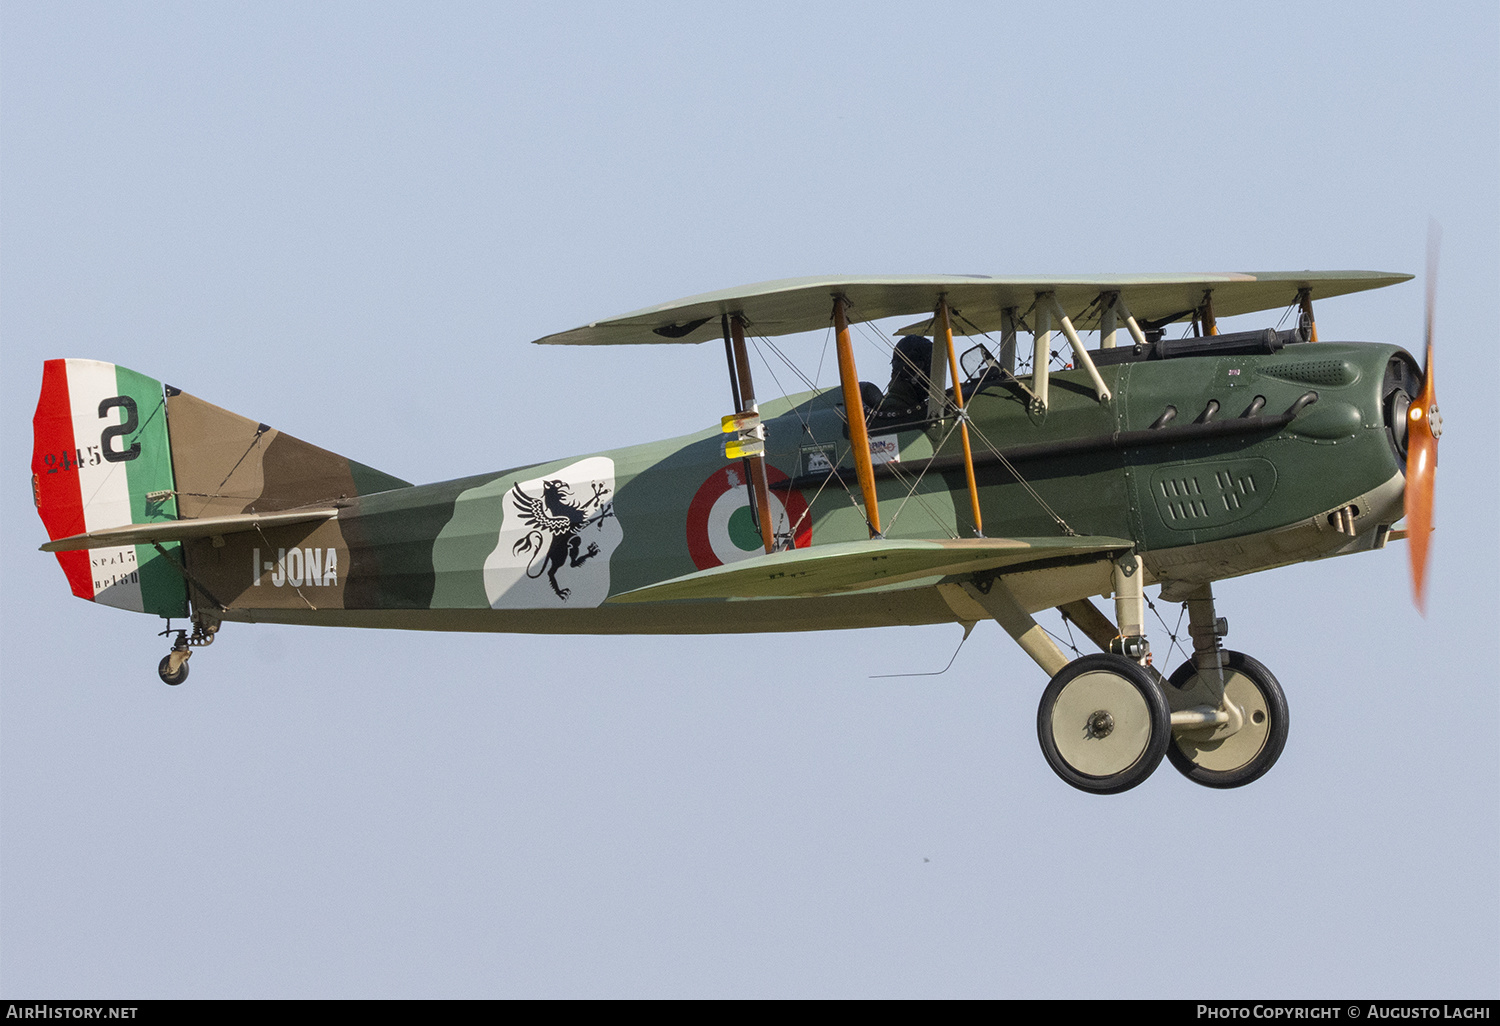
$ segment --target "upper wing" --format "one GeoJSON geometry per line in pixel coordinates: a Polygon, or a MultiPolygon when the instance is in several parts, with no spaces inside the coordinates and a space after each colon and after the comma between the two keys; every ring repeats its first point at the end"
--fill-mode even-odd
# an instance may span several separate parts
{"type": "Polygon", "coordinates": [[[774,336],[823,329],[831,323],[833,298],[840,294],[848,300],[850,322],[930,314],[943,296],[960,316],[954,318],[954,331],[961,334],[998,329],[1003,308],[1028,308],[1038,293],[1053,292],[1066,310],[1080,310],[1104,292],[1118,292],[1136,318],[1145,322],[1190,313],[1203,304],[1205,290],[1211,290],[1215,316],[1224,317],[1291,305],[1301,288],[1310,288],[1315,300],[1394,284],[1411,279],[1407,274],[1367,271],[1306,271],[1298,272],[1209,273],[1059,277],[998,277],[979,275],[858,277],[827,276],[779,280],[708,293],[652,307],[534,340],[540,344],[581,345],[695,343],[721,338],[721,315],[743,314],[755,335],[774,336]]]}
{"type": "Polygon", "coordinates": [[[1011,572],[1108,557],[1131,549],[1131,541],[1097,535],[1065,538],[960,539],[956,540],[876,540],[834,544],[760,555],[613,596],[607,601],[621,603],[795,597],[843,593],[904,584],[931,583],[931,579],[996,570],[1011,572]]]}

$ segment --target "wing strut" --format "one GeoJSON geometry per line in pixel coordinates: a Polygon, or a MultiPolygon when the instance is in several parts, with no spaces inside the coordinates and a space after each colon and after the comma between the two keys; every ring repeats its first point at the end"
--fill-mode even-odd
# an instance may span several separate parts
{"type": "Polygon", "coordinates": [[[865,507],[870,537],[881,537],[882,533],[868,435],[859,383],[853,354],[846,309],[848,302],[841,292],[835,296],[833,310],[836,332],[836,347],[842,392],[855,463],[865,507]]]}
{"type": "Polygon", "coordinates": [[[1303,287],[1298,290],[1297,299],[1300,306],[1302,318],[1307,322],[1309,334],[1309,341],[1316,343],[1318,339],[1314,317],[1311,297],[1312,287],[1303,287]]]}
{"type": "Polygon", "coordinates": [[[1220,333],[1218,329],[1212,302],[1212,289],[1206,289],[1204,293],[1203,300],[1198,315],[1202,330],[1202,334],[1206,336],[1214,336],[1220,333]]]}
{"type": "Polygon", "coordinates": [[[955,353],[952,328],[945,294],[939,301],[935,330],[939,333],[951,372],[963,454],[963,460],[975,529],[976,537],[984,537],[982,517],[979,500],[958,363],[955,353]]]}
{"type": "Polygon", "coordinates": [[[1107,348],[1113,348],[1115,344],[1115,325],[1117,317],[1123,318],[1128,332],[1134,344],[1145,346],[1147,342],[1137,320],[1126,305],[1118,291],[1101,294],[1101,302],[1107,316],[1110,330],[1102,345],[1107,348]]]}
{"type": "Polygon", "coordinates": [[[748,452],[744,459],[763,545],[767,554],[775,551],[775,540],[769,505],[769,483],[763,453],[764,428],[759,425],[758,412],[744,334],[744,317],[737,313],[724,318],[726,350],[732,347],[731,384],[739,407],[736,413],[742,418],[753,415],[755,423],[753,430],[760,435],[759,451],[748,452]]]}
{"type": "MultiPolygon", "coordinates": [[[[1057,299],[1054,291],[1038,296],[1038,305],[1044,304],[1050,309],[1050,313],[1058,319],[1060,329],[1068,341],[1073,351],[1075,362],[1086,370],[1095,389],[1097,398],[1100,403],[1108,403],[1111,399],[1111,393],[1104,383],[1086,348],[1079,337],[1068,315],[1057,299]]],[[[1045,345],[1033,356],[1033,369],[1037,368],[1044,359],[1050,363],[1050,347],[1045,345]]]]}

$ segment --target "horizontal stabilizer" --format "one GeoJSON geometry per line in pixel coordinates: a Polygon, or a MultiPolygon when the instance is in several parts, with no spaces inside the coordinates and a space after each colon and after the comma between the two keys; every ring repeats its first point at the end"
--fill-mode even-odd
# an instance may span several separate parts
{"type": "Polygon", "coordinates": [[[1067,311],[1079,311],[1107,292],[1117,292],[1137,319],[1146,322],[1191,315],[1210,292],[1217,317],[1284,308],[1296,300],[1300,289],[1309,288],[1315,300],[1396,284],[1411,279],[1409,274],[1369,271],[1302,271],[1284,272],[1005,277],[982,275],[856,277],[829,276],[778,280],[694,296],[602,320],[535,340],[538,344],[585,345],[699,343],[722,337],[721,316],[741,314],[755,336],[776,336],[824,329],[831,325],[834,296],[846,297],[850,323],[900,316],[930,315],[943,297],[957,314],[952,327],[957,335],[999,329],[1004,308],[1028,309],[1040,293],[1052,292],[1067,311]]]}
{"type": "Polygon", "coordinates": [[[334,508],[308,510],[263,514],[244,514],[179,520],[146,524],[129,524],[56,539],[40,546],[42,552],[65,552],[130,545],[183,541],[235,534],[252,530],[326,521],[337,516],[338,510],[334,508]]]}
{"type": "Polygon", "coordinates": [[[1116,537],[1088,537],[933,540],[875,540],[824,545],[756,556],[617,595],[607,600],[615,603],[793,597],[834,594],[908,583],[925,579],[1000,570],[1016,571],[1061,560],[1092,557],[1104,558],[1130,549],[1133,543],[1116,537]]]}

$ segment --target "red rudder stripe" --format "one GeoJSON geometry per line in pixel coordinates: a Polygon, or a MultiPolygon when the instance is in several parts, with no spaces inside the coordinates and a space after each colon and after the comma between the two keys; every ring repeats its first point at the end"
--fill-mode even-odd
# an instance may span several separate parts
{"type": "MultiPolygon", "coordinates": [[[[78,450],[75,443],[65,359],[54,359],[44,363],[42,388],[34,418],[34,448],[32,461],[33,491],[38,511],[50,540],[82,533],[86,530],[78,469],[78,450]]],[[[94,598],[93,576],[87,551],[56,553],[74,595],[90,600],[94,598]]]]}

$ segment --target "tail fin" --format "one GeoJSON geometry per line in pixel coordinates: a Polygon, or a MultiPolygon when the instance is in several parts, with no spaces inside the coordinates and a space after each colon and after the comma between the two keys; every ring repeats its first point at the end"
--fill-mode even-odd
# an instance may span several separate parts
{"type": "MultiPolygon", "coordinates": [[[[44,365],[42,389],[34,419],[33,496],[50,538],[54,539],[106,527],[177,519],[177,510],[162,384],[114,364],[85,360],[48,360],[44,365]]],[[[124,546],[56,554],[76,596],[109,605],[167,616],[187,616],[187,591],[182,575],[153,546],[124,546]]],[[[162,547],[176,557],[177,544],[162,547]]]]}
{"type": "MultiPolygon", "coordinates": [[[[33,486],[35,502],[51,540],[119,526],[232,514],[272,512],[408,486],[405,482],[225,410],[126,368],[101,361],[47,360],[34,425],[33,486]]],[[[186,616],[188,601],[181,546],[175,543],[133,545],[56,553],[75,595],[109,605],[170,617],[186,616]]]]}

